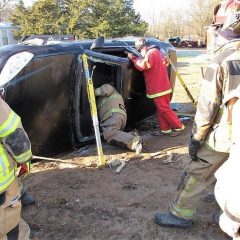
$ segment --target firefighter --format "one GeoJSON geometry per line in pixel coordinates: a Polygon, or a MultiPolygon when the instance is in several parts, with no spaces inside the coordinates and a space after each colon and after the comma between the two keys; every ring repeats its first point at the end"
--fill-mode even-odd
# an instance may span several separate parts
{"type": "MultiPolygon", "coordinates": [[[[24,175],[29,172],[30,162],[32,155],[30,142],[22,126],[20,117],[13,111],[10,108],[4,100],[0,98],[0,169],[1,167],[0,176],[0,240],[6,239],[17,240],[19,235],[24,236],[30,235],[27,233],[23,233],[23,229],[19,227],[21,207],[20,193],[20,189],[18,179],[18,176],[24,175]],[[19,175],[16,175],[18,163],[21,167],[20,168],[19,175]]],[[[28,228],[24,227],[24,229],[30,229],[28,228]]]]}
{"type": "Polygon", "coordinates": [[[97,105],[98,113],[100,121],[100,125],[102,128],[104,138],[108,143],[119,146],[123,146],[128,148],[134,151],[138,154],[142,151],[142,139],[138,136],[123,131],[126,124],[127,116],[122,96],[116,91],[116,89],[109,84],[105,84],[95,90],[95,96],[98,97],[97,101],[97,105]]]}
{"type": "Polygon", "coordinates": [[[232,129],[231,138],[232,142],[231,146],[229,159],[219,168],[215,174],[217,181],[215,188],[215,195],[216,199],[222,210],[222,213],[219,219],[219,224],[222,230],[230,236],[236,239],[240,239],[240,234],[239,230],[240,224],[240,190],[239,192],[238,187],[240,180],[239,170],[240,168],[239,156],[240,140],[239,136],[240,130],[240,124],[239,126],[240,118],[240,91],[239,96],[231,100],[233,104],[229,111],[229,122],[231,123],[232,129]]]}
{"type": "MultiPolygon", "coordinates": [[[[36,203],[36,200],[27,192],[26,188],[23,184],[20,178],[19,180],[20,189],[21,197],[21,202],[22,206],[26,206],[31,205],[36,203]]],[[[5,94],[2,88],[0,91],[0,98],[4,99],[5,98],[5,94]]]]}
{"type": "Polygon", "coordinates": [[[218,28],[218,35],[221,36],[221,42],[225,37],[225,44],[219,48],[211,62],[208,66],[201,84],[201,88],[196,115],[193,124],[192,133],[189,144],[189,154],[191,159],[190,163],[186,166],[185,173],[181,181],[173,202],[170,206],[169,211],[164,213],[157,213],[155,216],[155,222],[162,226],[180,227],[185,228],[192,226],[197,204],[200,198],[200,195],[205,188],[215,181],[213,174],[228,158],[231,144],[231,125],[229,119],[229,112],[235,103],[232,99],[239,96],[240,86],[240,38],[239,16],[240,2],[235,0],[228,2],[227,6],[221,7],[221,10],[226,11],[227,15],[224,22],[218,28]],[[234,23],[228,21],[234,17],[234,23]]]}
{"type": "Polygon", "coordinates": [[[140,38],[135,41],[135,45],[136,49],[140,52],[143,58],[137,57],[130,53],[128,55],[134,65],[139,71],[143,71],[146,87],[147,97],[153,99],[155,105],[157,110],[157,114],[160,130],[154,133],[154,135],[164,135],[175,136],[181,133],[184,128],[184,126],[178,118],[175,112],[171,109],[170,105],[170,101],[172,90],[168,76],[167,71],[168,60],[167,59],[157,46],[150,45],[145,38],[140,38]]]}

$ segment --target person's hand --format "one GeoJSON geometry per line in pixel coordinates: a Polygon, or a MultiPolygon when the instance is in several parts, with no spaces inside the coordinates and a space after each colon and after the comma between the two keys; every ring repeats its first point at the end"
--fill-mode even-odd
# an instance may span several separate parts
{"type": "Polygon", "coordinates": [[[134,57],[132,53],[128,53],[127,57],[132,60],[134,57]]]}
{"type": "Polygon", "coordinates": [[[219,221],[219,225],[222,230],[223,231],[227,234],[234,239],[238,239],[240,240],[239,227],[240,229],[240,223],[233,221],[229,218],[227,216],[224,212],[220,217],[219,221]]]}
{"type": "Polygon", "coordinates": [[[196,154],[198,149],[200,145],[200,141],[198,141],[192,136],[189,143],[189,154],[190,158],[194,161],[197,161],[197,157],[196,154]]]}
{"type": "Polygon", "coordinates": [[[30,161],[28,162],[19,164],[20,169],[18,175],[18,177],[25,177],[28,173],[29,175],[31,163],[30,161]]]}

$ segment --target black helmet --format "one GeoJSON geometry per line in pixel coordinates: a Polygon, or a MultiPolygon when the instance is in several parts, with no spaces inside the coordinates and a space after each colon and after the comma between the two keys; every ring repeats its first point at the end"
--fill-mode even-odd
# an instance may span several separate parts
{"type": "Polygon", "coordinates": [[[135,47],[138,52],[142,47],[147,45],[148,43],[146,39],[144,38],[140,38],[136,40],[135,43],[135,47]]]}

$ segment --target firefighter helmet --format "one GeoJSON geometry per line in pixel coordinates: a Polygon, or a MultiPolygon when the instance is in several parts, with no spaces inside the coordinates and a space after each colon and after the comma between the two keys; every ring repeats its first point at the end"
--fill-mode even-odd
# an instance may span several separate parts
{"type": "Polygon", "coordinates": [[[147,45],[148,43],[145,38],[140,38],[136,40],[135,43],[135,47],[138,52],[142,47],[147,45]]]}
{"type": "Polygon", "coordinates": [[[223,30],[229,29],[233,31],[234,33],[239,34],[240,32],[240,0],[227,0],[229,1],[225,1],[215,7],[214,12],[214,19],[213,24],[216,25],[220,26],[222,32],[223,30]]]}

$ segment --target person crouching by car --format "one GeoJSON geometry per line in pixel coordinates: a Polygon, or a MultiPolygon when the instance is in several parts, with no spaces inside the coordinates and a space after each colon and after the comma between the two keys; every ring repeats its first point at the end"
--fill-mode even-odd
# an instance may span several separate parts
{"type": "Polygon", "coordinates": [[[100,124],[103,132],[103,136],[105,140],[109,143],[113,145],[122,146],[134,151],[138,154],[142,151],[142,139],[138,136],[133,135],[132,133],[124,132],[124,127],[126,126],[127,116],[125,107],[124,102],[122,96],[118,93],[114,87],[109,84],[105,84],[95,90],[95,95],[97,98],[97,107],[100,124]]]}

